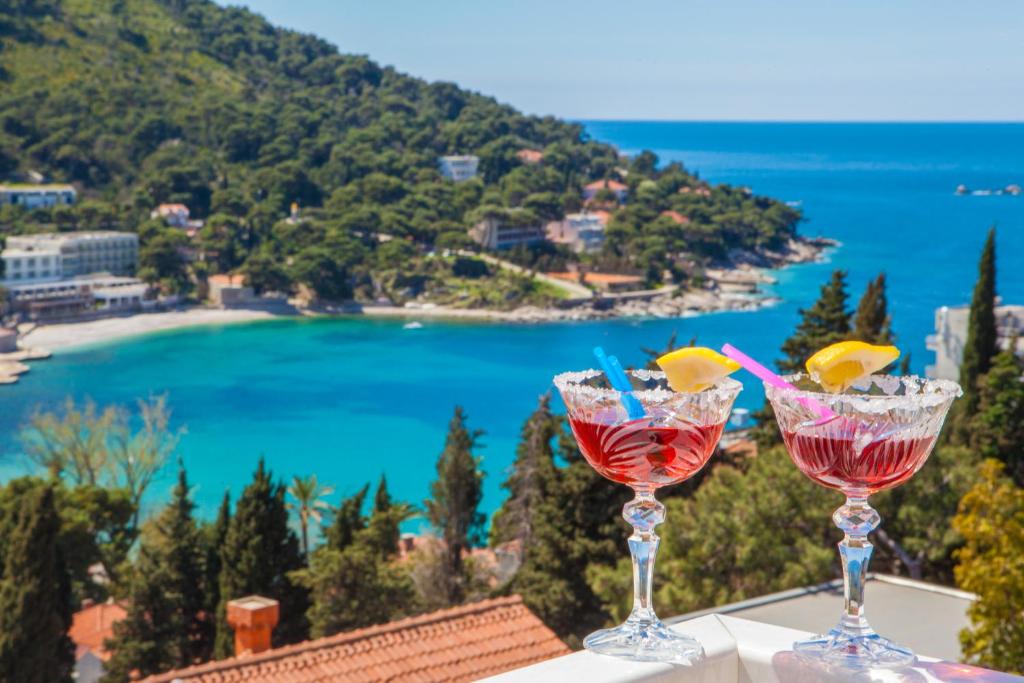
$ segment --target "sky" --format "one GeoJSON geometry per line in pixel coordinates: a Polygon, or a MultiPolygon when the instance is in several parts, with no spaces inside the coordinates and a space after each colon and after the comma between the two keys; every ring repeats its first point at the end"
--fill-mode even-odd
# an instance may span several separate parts
{"type": "Polygon", "coordinates": [[[1019,0],[782,0],[639,0],[632,2],[596,0],[242,0],[242,4],[282,26],[320,35],[347,53],[366,54],[378,62],[430,80],[446,80],[495,97],[529,113],[571,118],[649,120],[1024,121],[1024,3],[1019,0]]]}

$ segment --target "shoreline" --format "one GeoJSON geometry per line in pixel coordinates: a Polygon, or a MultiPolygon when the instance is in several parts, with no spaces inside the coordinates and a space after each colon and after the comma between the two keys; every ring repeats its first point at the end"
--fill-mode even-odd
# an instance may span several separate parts
{"type": "Polygon", "coordinates": [[[752,311],[777,304],[781,299],[755,292],[759,284],[773,284],[775,280],[766,271],[820,260],[827,249],[839,246],[836,242],[819,238],[794,241],[786,253],[752,259],[746,254],[734,255],[730,264],[721,268],[707,270],[714,287],[681,291],[670,287],[634,299],[628,295],[570,308],[545,308],[526,306],[508,311],[452,308],[438,305],[331,307],[271,311],[266,308],[212,308],[199,305],[187,308],[81,321],[38,325],[21,336],[21,348],[51,351],[64,351],[141,336],[156,332],[194,327],[310,317],[399,318],[415,322],[419,320],[445,320],[471,322],[537,323],[636,318],[682,318],[724,311],[752,311]]]}

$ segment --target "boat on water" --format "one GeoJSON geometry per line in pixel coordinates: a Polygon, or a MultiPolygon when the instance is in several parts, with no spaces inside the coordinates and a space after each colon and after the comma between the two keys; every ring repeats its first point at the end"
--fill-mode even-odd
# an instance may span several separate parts
{"type": "Polygon", "coordinates": [[[420,329],[424,327],[422,323],[418,321],[413,321],[407,323],[403,325],[403,329],[420,329]]]}
{"type": "Polygon", "coordinates": [[[1016,196],[1020,196],[1023,192],[1021,185],[1014,183],[1010,183],[1005,188],[983,189],[972,190],[963,184],[958,185],[955,191],[955,195],[962,196],[970,195],[973,196],[999,196],[1003,195],[1016,196]]]}

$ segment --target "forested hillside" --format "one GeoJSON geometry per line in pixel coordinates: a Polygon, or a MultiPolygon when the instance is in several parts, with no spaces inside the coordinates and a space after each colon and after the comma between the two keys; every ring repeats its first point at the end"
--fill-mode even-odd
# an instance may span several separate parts
{"type": "MultiPolygon", "coordinates": [[[[380,66],[366,57],[347,55],[319,38],[273,27],[257,14],[200,0],[12,0],[0,6],[0,181],[33,171],[75,184],[84,200],[76,206],[29,212],[8,205],[0,214],[0,231],[117,227],[141,232],[143,275],[172,291],[187,291],[207,273],[244,270],[258,290],[289,290],[301,283],[325,299],[459,295],[466,305],[495,305],[546,296],[533,282],[497,282],[512,276],[484,270],[492,290],[468,287],[479,272],[461,272],[456,261],[424,258],[433,247],[465,246],[474,210],[495,206],[522,208],[541,222],[579,208],[581,186],[594,179],[619,178],[629,184],[629,210],[616,213],[604,252],[591,258],[597,267],[634,270],[656,283],[668,272],[683,276],[676,263],[684,257],[717,258],[729,247],[780,248],[794,233],[799,213],[781,204],[722,186],[705,195],[678,191],[700,182],[676,164],[658,169],[652,154],[624,161],[612,147],[587,140],[579,125],[531,116],[450,83],[429,83],[380,66]],[[152,207],[165,202],[184,202],[206,226],[190,246],[185,235],[148,219],[152,207]],[[456,184],[439,175],[438,155],[473,154],[480,156],[480,178],[456,184]],[[543,163],[524,166],[514,153],[527,148],[543,151],[543,163]],[[660,215],[667,210],[685,211],[693,221],[683,226],[660,215]],[[188,245],[206,256],[191,266],[179,255],[188,245]],[[302,208],[301,221],[283,222],[293,201],[302,208]],[[378,234],[404,238],[381,244],[378,234]]],[[[533,264],[563,267],[571,255],[549,245],[517,257],[533,264]]]]}

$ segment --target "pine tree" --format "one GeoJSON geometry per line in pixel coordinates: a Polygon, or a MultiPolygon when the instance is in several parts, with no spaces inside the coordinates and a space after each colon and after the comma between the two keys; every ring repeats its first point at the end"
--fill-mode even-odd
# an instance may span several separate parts
{"type": "Polygon", "coordinates": [[[550,408],[550,394],[545,394],[538,400],[538,406],[523,426],[512,469],[502,486],[508,493],[508,497],[494,516],[491,531],[491,545],[518,540],[524,559],[533,543],[538,505],[552,488],[555,472],[552,442],[557,433],[558,422],[552,414],[550,408]]]}
{"type": "Polygon", "coordinates": [[[0,582],[0,680],[16,683],[48,683],[70,681],[74,658],[74,648],[67,634],[71,621],[70,596],[70,581],[58,543],[61,522],[55,506],[53,488],[48,485],[37,485],[26,492],[19,503],[17,517],[6,525],[9,531],[4,539],[3,572],[0,582]]]}
{"type": "Polygon", "coordinates": [[[1019,486],[1024,487],[1024,383],[1021,379],[1024,375],[1024,362],[1015,355],[1016,338],[1009,349],[997,354],[989,371],[979,382],[978,409],[970,422],[970,447],[983,457],[997,459],[1005,465],[1007,472],[1019,486]]]}
{"type": "Polygon", "coordinates": [[[397,551],[401,536],[400,523],[412,515],[412,508],[407,504],[393,501],[388,491],[385,477],[382,475],[374,498],[373,513],[367,526],[368,536],[373,546],[377,548],[379,554],[384,558],[391,558],[397,551]]]}
{"type": "Polygon", "coordinates": [[[344,498],[335,512],[334,520],[325,535],[327,544],[334,549],[341,550],[351,544],[357,533],[366,527],[367,520],[361,512],[369,489],[368,483],[354,495],[344,498]]]}
{"type": "Polygon", "coordinates": [[[860,300],[854,316],[852,338],[874,344],[888,345],[893,343],[893,336],[891,330],[891,319],[887,311],[886,278],[885,273],[881,273],[873,280],[869,281],[863,296],[860,300]]]}
{"type": "MultiPolygon", "coordinates": [[[[800,310],[801,320],[795,332],[783,344],[781,350],[786,357],[776,364],[783,373],[804,372],[806,360],[817,351],[829,345],[850,338],[850,314],[847,308],[846,275],[844,271],[835,270],[827,284],[822,286],[818,300],[809,308],[800,310]]],[[[767,449],[782,442],[771,405],[766,400],[764,406],[753,414],[756,424],[752,434],[760,449],[767,449]]]]}
{"type": "Polygon", "coordinates": [[[967,335],[960,372],[960,381],[964,394],[959,406],[960,414],[969,416],[974,414],[978,403],[978,381],[991,367],[993,357],[998,353],[995,309],[996,303],[996,274],[995,229],[991,228],[988,234],[979,263],[979,274],[973,293],[969,314],[967,335]]]}
{"type": "Polygon", "coordinates": [[[425,501],[428,520],[439,532],[445,545],[445,596],[449,604],[460,604],[465,596],[465,577],[462,554],[480,542],[486,517],[478,510],[482,497],[483,474],[479,467],[479,460],[473,453],[483,432],[477,431],[470,432],[466,425],[466,417],[462,407],[456,406],[444,447],[437,463],[438,478],[431,484],[431,498],[425,501]]]}
{"type": "Polygon", "coordinates": [[[627,525],[621,519],[622,507],[632,494],[626,488],[612,485],[598,474],[584,461],[571,434],[559,426],[559,453],[566,466],[557,468],[550,489],[539,502],[535,515],[534,540],[522,566],[513,579],[511,589],[521,595],[529,608],[570,645],[577,646],[584,635],[606,624],[608,616],[586,577],[588,566],[613,566],[626,552],[627,525]]]}
{"type": "Polygon", "coordinates": [[[238,499],[221,552],[220,599],[217,615],[218,621],[215,651],[219,659],[233,654],[232,632],[226,621],[226,605],[231,600],[254,594],[278,600],[280,604],[280,621],[273,634],[273,645],[278,646],[307,639],[308,629],[305,613],[308,607],[308,596],[305,590],[291,581],[287,574],[302,567],[303,563],[297,536],[288,526],[288,513],[284,501],[285,487],[273,481],[261,457],[253,479],[238,499]]]}
{"type": "Polygon", "coordinates": [[[782,351],[786,358],[777,364],[782,372],[802,372],[807,359],[821,348],[846,339],[850,337],[850,314],[847,308],[848,297],[846,289],[846,271],[836,270],[832,275],[829,282],[822,287],[819,298],[811,308],[799,310],[802,319],[793,335],[784,342],[782,351]]]}
{"type": "Polygon", "coordinates": [[[129,681],[134,671],[144,676],[191,665],[202,660],[208,651],[212,632],[204,613],[205,549],[201,532],[192,516],[193,506],[183,466],[170,503],[157,518],[145,526],[129,594],[127,618],[114,626],[114,638],[108,643],[114,654],[107,667],[107,681],[129,681]]]}

